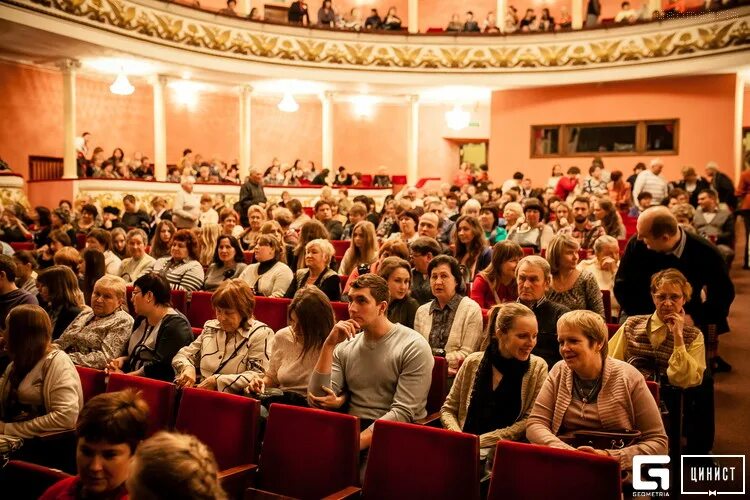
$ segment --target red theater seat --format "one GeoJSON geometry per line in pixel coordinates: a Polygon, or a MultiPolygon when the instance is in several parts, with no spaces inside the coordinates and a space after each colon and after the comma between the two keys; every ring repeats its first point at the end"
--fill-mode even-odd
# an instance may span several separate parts
{"type": "Polygon", "coordinates": [[[243,253],[244,263],[248,265],[252,264],[254,260],[254,253],[249,251],[243,251],[243,253]]]}
{"type": "Polygon", "coordinates": [[[343,291],[349,279],[349,276],[347,275],[339,275],[340,284],[342,291],[343,291]]]}
{"type": "MultiPolygon", "coordinates": [[[[256,483],[258,489],[287,497],[303,499],[317,499],[326,497],[349,487],[358,487],[359,422],[357,417],[344,414],[279,404],[271,404],[259,465],[259,474],[256,483]]],[[[256,494],[253,498],[261,496],[256,494]]]]}
{"type": "Polygon", "coordinates": [[[534,249],[531,247],[522,247],[522,249],[524,256],[534,255],[534,249]]]}
{"type": "Polygon", "coordinates": [[[85,248],[87,235],[83,233],[77,233],[76,236],[76,243],[75,241],[78,250],[81,250],[85,248]]]}
{"type": "Polygon", "coordinates": [[[255,298],[255,306],[254,315],[258,320],[263,322],[276,331],[288,325],[287,316],[287,309],[291,299],[281,298],[261,297],[259,296],[255,298]]]}
{"type": "Polygon", "coordinates": [[[11,242],[9,244],[14,251],[19,251],[24,250],[33,251],[35,247],[34,243],[32,242],[11,242]]]}
{"type": "Polygon", "coordinates": [[[123,374],[111,373],[109,377],[106,392],[115,392],[130,388],[140,391],[143,398],[149,406],[149,434],[162,430],[171,429],[174,415],[175,397],[176,388],[173,384],[151,379],[123,374]]]}
{"type": "Polygon", "coordinates": [[[173,308],[186,315],[187,313],[187,292],[184,290],[171,290],[171,301],[173,308]]]}
{"type": "Polygon", "coordinates": [[[351,245],[351,241],[335,240],[330,241],[334,248],[334,255],[337,261],[341,262],[340,261],[343,257],[346,251],[351,245]]]}
{"type": "MultiPolygon", "coordinates": [[[[424,426],[381,420],[377,420],[374,425],[374,432],[363,487],[363,498],[381,499],[390,498],[409,498],[458,499],[475,500],[479,498],[479,445],[477,436],[424,426]]],[[[516,479],[524,475],[518,474],[515,481],[524,484],[516,479]]]]}
{"type": "Polygon", "coordinates": [[[349,319],[348,303],[340,302],[330,302],[334,312],[334,316],[336,321],[344,321],[349,319]]]}
{"type": "Polygon", "coordinates": [[[606,322],[608,323],[612,321],[612,309],[611,290],[601,290],[603,304],[606,322]]]}
{"type": "Polygon", "coordinates": [[[619,329],[621,325],[613,323],[607,323],[607,327],[609,336],[609,339],[611,339],[619,329]]]}
{"type": "Polygon", "coordinates": [[[429,424],[439,420],[439,412],[446,398],[448,391],[448,365],[447,360],[443,357],[434,356],[434,364],[432,373],[431,384],[428,394],[426,408],[427,416],[423,419],[417,423],[424,424],[429,424]]]}
{"type": "Polygon", "coordinates": [[[126,296],[127,308],[130,315],[135,318],[136,316],[135,310],[132,301],[132,295],[134,287],[132,285],[128,285],[126,288],[126,296]]]}
{"type": "Polygon", "coordinates": [[[10,460],[2,470],[2,489],[7,498],[22,499],[37,499],[50,487],[60,481],[71,477],[71,475],[61,471],[32,463],[19,460],[10,460]]]}
{"type": "Polygon", "coordinates": [[[202,328],[206,321],[213,319],[215,319],[215,312],[212,306],[211,301],[213,294],[212,292],[197,291],[191,293],[191,299],[189,304],[187,317],[192,327],[197,327],[202,328]]]}
{"type": "Polygon", "coordinates": [[[93,397],[106,391],[106,374],[104,371],[80,366],[75,366],[80,379],[83,392],[84,402],[85,403],[93,397]]]}
{"type": "Polygon", "coordinates": [[[614,458],[581,452],[502,440],[497,444],[488,496],[488,500],[512,499],[517,500],[576,500],[582,497],[600,500],[621,500],[621,482],[619,462],[614,458]],[[529,471],[542,480],[520,480],[529,477],[529,471]]]}

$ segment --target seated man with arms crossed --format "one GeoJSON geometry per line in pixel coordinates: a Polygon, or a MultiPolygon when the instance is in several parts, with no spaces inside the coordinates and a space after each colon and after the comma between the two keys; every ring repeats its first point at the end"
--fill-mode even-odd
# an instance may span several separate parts
{"type": "Polygon", "coordinates": [[[308,386],[308,400],[312,406],[332,410],[340,408],[349,399],[349,414],[360,417],[360,449],[364,450],[370,447],[374,420],[379,419],[406,422],[412,422],[426,416],[425,408],[434,361],[427,339],[415,331],[400,324],[390,322],[387,317],[389,291],[387,283],[383,278],[373,274],[365,274],[354,281],[349,292],[349,320],[337,322],[325,340],[308,386]]]}

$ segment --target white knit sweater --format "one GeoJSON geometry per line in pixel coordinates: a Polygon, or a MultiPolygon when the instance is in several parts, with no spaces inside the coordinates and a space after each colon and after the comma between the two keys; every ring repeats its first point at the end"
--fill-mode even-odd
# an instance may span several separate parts
{"type": "Polygon", "coordinates": [[[273,267],[259,277],[258,272],[259,263],[248,265],[239,277],[241,279],[247,282],[251,287],[255,287],[256,282],[259,282],[258,287],[261,294],[266,297],[283,297],[288,289],[293,279],[294,274],[290,268],[282,262],[277,262],[273,267]]]}
{"type": "MultiPolygon", "coordinates": [[[[480,306],[474,300],[463,296],[456,311],[447,342],[445,346],[446,358],[450,363],[458,358],[464,358],[479,349],[483,332],[483,324],[480,306]]],[[[414,329],[424,336],[428,341],[432,326],[432,317],[430,313],[431,301],[417,308],[415,319],[414,329]]]]}

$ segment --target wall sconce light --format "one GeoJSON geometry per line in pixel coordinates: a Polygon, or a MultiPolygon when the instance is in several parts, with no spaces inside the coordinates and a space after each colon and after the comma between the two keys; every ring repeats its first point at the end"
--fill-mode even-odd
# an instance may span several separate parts
{"type": "Polygon", "coordinates": [[[470,113],[462,109],[460,105],[456,104],[453,109],[445,113],[446,125],[452,130],[458,131],[468,127],[470,122],[470,113]]]}
{"type": "Polygon", "coordinates": [[[299,105],[294,98],[291,93],[286,92],[282,99],[277,106],[279,110],[289,113],[294,113],[299,109],[299,105]]]}
{"type": "Polygon", "coordinates": [[[110,90],[113,94],[126,96],[133,94],[134,90],[134,86],[130,83],[127,77],[124,72],[120,72],[115,80],[110,87],[110,90]]]}

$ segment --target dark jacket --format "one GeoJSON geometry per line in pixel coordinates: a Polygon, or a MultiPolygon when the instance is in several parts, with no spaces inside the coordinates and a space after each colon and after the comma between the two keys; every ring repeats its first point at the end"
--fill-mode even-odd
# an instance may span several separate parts
{"type": "Polygon", "coordinates": [[[329,234],[331,240],[340,240],[342,236],[343,232],[343,224],[339,221],[335,219],[331,219],[324,223],[324,224],[329,234]]]}
{"type": "MultiPolygon", "coordinates": [[[[701,177],[698,177],[696,181],[696,187],[692,193],[690,193],[689,203],[693,206],[697,208],[698,206],[698,196],[700,192],[711,187],[709,182],[701,177]]],[[[684,180],[673,184],[673,187],[681,189],[687,191],[686,187],[686,183],[684,180]]]]}
{"type": "Polygon", "coordinates": [[[395,323],[399,323],[412,329],[414,328],[414,321],[416,312],[420,304],[413,298],[407,295],[407,296],[399,300],[392,300],[389,304],[387,312],[387,316],[390,321],[395,323]]]}
{"type": "MultiPolygon", "coordinates": [[[[314,285],[317,287],[326,295],[331,302],[337,302],[341,301],[341,283],[338,274],[329,268],[318,277],[314,285]]],[[[296,293],[299,289],[304,288],[310,274],[309,269],[305,268],[296,271],[294,278],[285,296],[287,298],[293,298],[296,293]]]]}
{"type": "Polygon", "coordinates": [[[150,216],[143,210],[139,210],[132,213],[125,211],[122,216],[121,221],[124,226],[128,229],[137,228],[147,231],[149,230],[150,216]]]}
{"type": "Polygon", "coordinates": [[[294,1],[290,6],[288,10],[288,22],[295,24],[302,24],[305,18],[309,26],[309,17],[307,5],[299,1],[294,1]]]}
{"type": "MultiPolygon", "coordinates": [[[[81,306],[69,305],[68,306],[61,308],[57,316],[57,318],[53,326],[52,336],[52,340],[58,339],[74,319],[80,314],[83,309],[81,306]]],[[[50,310],[50,307],[45,305],[45,310],[50,310]]],[[[39,304],[42,304],[41,299],[39,304]]]]}
{"type": "Polygon", "coordinates": [[[548,369],[551,369],[556,363],[562,359],[559,350],[559,345],[557,339],[557,321],[565,313],[571,311],[568,307],[559,303],[551,301],[545,297],[541,299],[530,308],[534,313],[536,317],[538,325],[538,330],[537,343],[532,353],[541,357],[547,362],[548,369]]]}
{"type": "Polygon", "coordinates": [[[644,243],[636,238],[631,238],[626,247],[615,278],[614,293],[623,313],[629,316],[652,314],[655,309],[650,292],[650,279],[656,272],[673,267],[683,273],[693,289],[692,297],[685,305],[685,311],[692,317],[695,324],[705,333],[708,324],[717,324],[717,334],[729,331],[727,316],[735,295],[734,288],[723,259],[716,247],[701,237],[687,232],[685,247],[681,257],[649,250],[644,243]],[[702,303],[701,292],[706,287],[706,300],[702,303]]]}
{"type": "MultiPolygon", "coordinates": [[[[184,315],[178,312],[174,314],[170,314],[164,317],[158,331],[154,349],[147,352],[139,350],[134,351],[123,366],[123,372],[127,373],[136,370],[139,352],[141,353],[142,359],[148,357],[149,361],[143,364],[144,377],[171,382],[175,376],[172,366],[172,359],[181,348],[190,344],[194,339],[191,326],[184,315]]],[[[146,320],[144,316],[140,316],[134,321],[133,332],[137,329],[142,322],[146,320]]]]}
{"type": "Polygon", "coordinates": [[[733,182],[727,175],[721,172],[717,172],[714,177],[711,183],[711,187],[717,191],[720,202],[726,203],[730,210],[734,210],[736,207],[737,201],[733,182]]]}

